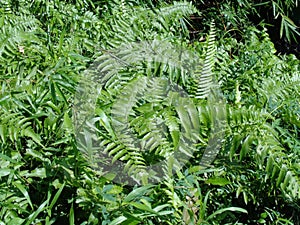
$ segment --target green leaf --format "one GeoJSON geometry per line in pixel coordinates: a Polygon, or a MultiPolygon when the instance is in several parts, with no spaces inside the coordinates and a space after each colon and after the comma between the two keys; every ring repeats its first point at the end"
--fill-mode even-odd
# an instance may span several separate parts
{"type": "Polygon", "coordinates": [[[40,159],[42,161],[49,162],[50,164],[50,160],[44,155],[40,152],[32,149],[26,149],[26,153],[27,155],[31,155],[32,157],[40,159]]]}
{"type": "Polygon", "coordinates": [[[227,207],[229,208],[224,208],[216,211],[206,218],[207,221],[214,219],[215,216],[219,214],[221,214],[227,211],[238,212],[244,213],[248,213],[247,210],[244,209],[239,207],[227,207]]]}
{"type": "Polygon", "coordinates": [[[26,199],[33,210],[33,205],[31,201],[30,197],[27,191],[24,186],[20,183],[18,182],[14,182],[13,184],[19,189],[26,199]]]}
{"type": "Polygon", "coordinates": [[[4,125],[0,124],[0,136],[4,144],[6,141],[6,127],[4,125]]]}
{"type": "Polygon", "coordinates": [[[139,198],[145,194],[150,188],[154,187],[154,185],[145,185],[147,186],[143,186],[135,189],[127,195],[125,199],[124,198],[124,203],[128,203],[137,198],[139,198]]]}
{"type": "Polygon", "coordinates": [[[75,218],[74,209],[73,202],[70,209],[69,218],[69,225],[75,225],[75,218]]]}
{"type": "Polygon", "coordinates": [[[41,139],[40,135],[35,133],[32,128],[27,128],[21,132],[24,133],[21,135],[32,138],[32,140],[44,148],[45,148],[45,146],[41,144],[41,139]]]}
{"type": "Polygon", "coordinates": [[[137,208],[138,209],[142,210],[143,211],[149,212],[155,214],[157,214],[157,212],[153,210],[153,209],[148,206],[147,205],[136,202],[132,202],[129,204],[137,208]]]}
{"type": "Polygon", "coordinates": [[[65,112],[64,115],[64,120],[63,124],[65,129],[69,132],[72,132],[73,128],[73,124],[72,121],[67,112],[65,112]]]}
{"type": "Polygon", "coordinates": [[[221,177],[212,177],[205,181],[206,184],[210,184],[214,185],[223,186],[230,184],[231,184],[231,182],[225,178],[221,177]]]}
{"type": "Polygon", "coordinates": [[[9,175],[11,173],[11,169],[5,168],[0,168],[0,177],[3,177],[9,175]]]}
{"type": "Polygon", "coordinates": [[[162,204],[164,205],[160,205],[154,208],[153,210],[159,215],[166,215],[174,213],[175,212],[171,210],[167,210],[163,211],[161,210],[167,207],[171,207],[170,206],[169,204],[162,204]]]}
{"type": "MultiPolygon", "coordinates": [[[[23,223],[25,220],[26,219],[18,218],[14,218],[8,222],[7,225],[16,225],[23,224],[23,223]]],[[[1,225],[1,220],[0,223],[1,225]]]]}
{"type": "Polygon", "coordinates": [[[50,209],[50,212],[57,201],[60,196],[62,191],[65,186],[65,183],[63,183],[55,195],[50,204],[48,208],[49,211],[50,209]]]}
{"type": "Polygon", "coordinates": [[[29,177],[35,177],[44,178],[48,177],[46,175],[46,169],[44,168],[37,168],[31,171],[31,172],[24,175],[24,176],[29,177]]]}
{"type": "Polygon", "coordinates": [[[116,225],[120,224],[128,219],[124,216],[121,216],[117,218],[110,223],[108,224],[111,225],[116,225]]]}
{"type": "Polygon", "coordinates": [[[109,133],[114,140],[116,137],[114,132],[111,126],[111,124],[110,120],[104,112],[104,111],[99,108],[98,107],[95,111],[95,112],[99,117],[101,125],[104,126],[104,127],[109,133]]]}
{"type": "Polygon", "coordinates": [[[46,205],[49,203],[49,199],[50,195],[49,195],[47,200],[42,203],[36,211],[35,210],[32,214],[31,213],[27,219],[27,221],[25,225],[28,225],[32,224],[32,223],[37,217],[41,212],[47,209],[46,205]]]}

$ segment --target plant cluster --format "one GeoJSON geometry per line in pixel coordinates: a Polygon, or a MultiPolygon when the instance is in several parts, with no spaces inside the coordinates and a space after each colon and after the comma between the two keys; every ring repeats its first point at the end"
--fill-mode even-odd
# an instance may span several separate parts
{"type": "Polygon", "coordinates": [[[51,0],[1,0],[0,8],[0,225],[61,224],[100,224],[105,225],[132,224],[299,224],[300,206],[300,61],[293,55],[276,56],[276,51],[263,22],[258,29],[248,20],[248,16],[260,7],[272,6],[274,15],[282,17],[282,28],[280,33],[289,39],[298,37],[296,27],[288,18],[290,10],[298,1],[226,1],[168,2],[139,0],[133,1],[51,0]],[[155,184],[155,176],[147,172],[147,167],[162,160],[166,162],[160,167],[164,180],[155,184]],[[116,182],[118,161],[125,165],[124,170],[137,184],[116,182]],[[103,83],[99,93],[92,103],[79,98],[95,94],[94,84],[87,77],[103,83]],[[77,111],[91,109],[88,122],[83,130],[77,111]],[[149,51],[167,56],[165,61],[145,60],[149,51]],[[179,169],[174,170],[179,163],[171,156],[176,150],[180,156],[190,156],[179,169]],[[180,60],[172,58],[182,48],[190,52],[188,62],[183,54],[180,60]],[[216,126],[222,133],[221,138],[213,139],[216,126]],[[171,84],[181,88],[181,95],[169,88],[171,84]],[[93,75],[94,68],[106,76],[99,78],[93,75]],[[103,147],[102,152],[94,148],[95,143],[103,147]],[[216,83],[223,94],[214,91],[216,83]],[[77,88],[83,85],[86,92],[82,93],[77,88]],[[101,169],[105,164],[111,167],[106,171],[101,169]],[[159,124],[162,132],[154,132],[159,124]],[[138,145],[131,135],[139,138],[138,145]],[[222,118],[221,125],[216,118],[222,118]],[[217,104],[221,98],[224,103],[217,104]]]}

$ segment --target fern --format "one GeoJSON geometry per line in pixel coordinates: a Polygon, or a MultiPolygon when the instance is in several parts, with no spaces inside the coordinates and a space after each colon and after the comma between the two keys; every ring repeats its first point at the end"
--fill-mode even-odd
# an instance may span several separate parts
{"type": "Polygon", "coordinates": [[[22,52],[19,48],[27,43],[31,43],[33,42],[38,43],[40,42],[38,38],[35,34],[35,32],[39,27],[39,22],[31,16],[18,16],[4,15],[2,19],[1,25],[0,36],[0,57],[3,61],[4,55],[8,57],[6,58],[13,57],[18,51],[22,52]]]}
{"type": "Polygon", "coordinates": [[[201,66],[199,65],[197,69],[196,67],[195,77],[198,86],[195,94],[195,98],[205,98],[210,94],[213,89],[214,81],[213,72],[213,68],[215,60],[215,54],[216,50],[215,43],[215,25],[212,21],[209,35],[207,39],[206,49],[205,56],[204,64],[201,66]]]}
{"type": "Polygon", "coordinates": [[[263,80],[261,85],[257,86],[259,95],[261,95],[264,99],[264,100],[270,104],[272,102],[277,102],[279,108],[279,103],[282,103],[288,99],[290,100],[294,99],[298,99],[297,98],[296,96],[300,95],[300,74],[298,73],[293,73],[295,74],[287,75],[279,75],[276,77],[268,78],[263,80]]]}
{"type": "Polygon", "coordinates": [[[240,160],[242,161],[247,157],[254,159],[259,168],[265,171],[266,175],[265,180],[271,179],[274,188],[280,188],[285,194],[291,198],[299,198],[299,179],[296,172],[291,164],[290,164],[282,144],[279,138],[279,133],[266,120],[273,119],[267,111],[259,111],[253,107],[249,109],[242,108],[230,112],[230,125],[233,130],[232,132],[234,135],[230,141],[230,158],[232,159],[238,155],[240,160]]]}
{"type": "Polygon", "coordinates": [[[215,40],[216,33],[215,28],[214,22],[212,22],[206,44],[206,48],[204,62],[197,65],[194,76],[196,87],[192,87],[195,91],[192,96],[198,99],[203,99],[207,98],[209,117],[212,123],[211,126],[211,132],[207,146],[201,158],[200,165],[204,167],[209,166],[214,160],[219,152],[221,146],[221,142],[223,138],[226,114],[225,109],[225,104],[222,95],[218,92],[218,88],[216,84],[216,79],[214,76],[213,67],[214,67],[216,51],[215,40]]]}
{"type": "MultiPolygon", "coordinates": [[[[157,76],[162,77],[167,76],[173,82],[187,84],[193,81],[185,74],[192,73],[196,67],[195,77],[198,88],[196,97],[206,98],[210,93],[209,102],[214,102],[216,107],[209,108],[214,128],[208,148],[204,153],[201,165],[209,165],[217,155],[221,140],[222,132],[218,133],[222,128],[215,117],[224,121],[224,115],[220,116],[220,108],[225,107],[220,102],[220,94],[212,90],[214,82],[212,68],[214,63],[215,39],[214,23],[212,23],[205,56],[205,61],[200,68],[198,56],[193,53],[176,48],[168,42],[155,39],[151,41],[131,43],[135,38],[128,39],[121,46],[114,50],[103,50],[103,54],[96,60],[86,73],[87,82],[82,82],[83,90],[87,90],[87,99],[94,99],[90,102],[84,103],[79,107],[83,110],[91,109],[95,100],[93,95],[97,96],[96,90],[100,88],[102,96],[98,102],[109,110],[108,104],[113,106],[111,113],[114,119],[108,127],[114,127],[119,131],[109,143],[118,137],[118,143],[123,143],[125,148],[116,143],[110,145],[104,152],[114,157],[113,161],[119,160],[123,161],[130,160],[126,165],[126,169],[131,172],[136,169],[142,171],[144,166],[150,163],[149,159],[154,157],[143,153],[143,149],[163,159],[167,159],[171,154],[175,154],[175,158],[180,160],[175,162],[174,167],[178,168],[188,162],[188,158],[192,157],[196,150],[195,143],[199,142],[199,134],[200,126],[198,113],[193,103],[188,100],[188,96],[181,96],[174,93],[178,91],[183,94],[184,90],[170,90],[166,92],[170,84],[166,85],[162,80],[156,81],[151,78],[140,78],[140,74],[146,74],[150,77],[157,76]],[[153,124],[154,120],[167,125],[161,133],[148,128],[157,126],[157,122],[153,124]],[[158,115],[153,115],[148,118],[144,118],[143,114],[138,114],[141,112],[151,115],[151,110],[157,111],[158,115]],[[141,139],[139,145],[135,143],[137,138],[141,139]],[[105,102],[116,97],[117,101],[105,102]],[[146,105],[150,107],[150,111],[145,111],[146,105]],[[91,87],[90,80],[94,81],[95,85],[91,87]],[[176,113],[172,116],[169,116],[172,110],[176,113]],[[136,70],[135,76],[130,75],[136,70]],[[142,157],[149,157],[146,161],[142,157]],[[144,100],[139,100],[142,95],[144,100]],[[168,101],[167,106],[163,101],[168,101]],[[197,75],[199,70],[201,75],[197,75]],[[122,97],[117,97],[120,93],[122,97]],[[160,107],[165,104],[165,108],[160,107]],[[99,87],[95,84],[100,83],[99,87]]],[[[131,28],[130,23],[125,19],[111,25],[123,28],[118,32],[128,32],[136,27],[131,28]]],[[[163,10],[172,14],[180,9],[177,5],[163,10]]],[[[77,120],[84,126],[84,121],[88,121],[93,117],[88,116],[77,120]]],[[[162,168],[157,168],[156,174],[160,174],[162,168]]],[[[185,6],[183,14],[190,12],[185,6]]],[[[117,34],[113,40],[119,39],[117,34]]],[[[78,99],[82,97],[79,91],[78,99]]],[[[139,34],[140,30],[132,33],[139,34]]],[[[130,38],[130,34],[125,37],[130,38]]],[[[154,19],[154,27],[156,23],[154,19]]]]}
{"type": "Polygon", "coordinates": [[[179,34],[182,28],[187,36],[187,20],[182,20],[192,13],[198,12],[191,4],[186,2],[180,3],[174,2],[174,5],[161,8],[155,11],[139,7],[134,8],[129,5],[123,4],[118,8],[119,10],[108,20],[103,28],[103,39],[107,46],[114,48],[118,48],[122,44],[126,43],[127,44],[133,42],[157,39],[160,37],[169,38],[175,34],[179,34]]]}

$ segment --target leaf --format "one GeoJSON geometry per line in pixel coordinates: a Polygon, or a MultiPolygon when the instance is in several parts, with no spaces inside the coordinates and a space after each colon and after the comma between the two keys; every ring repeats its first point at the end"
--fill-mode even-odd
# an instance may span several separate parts
{"type": "Polygon", "coordinates": [[[53,102],[55,103],[53,104],[57,104],[57,97],[55,87],[54,81],[50,80],[52,81],[49,81],[49,86],[53,102]]]}
{"type": "Polygon", "coordinates": [[[108,224],[111,225],[115,225],[120,224],[128,219],[124,216],[121,216],[117,218],[110,223],[108,224]]]}
{"type": "Polygon", "coordinates": [[[253,135],[251,134],[249,135],[248,135],[245,139],[240,152],[240,161],[242,161],[246,156],[250,149],[250,147],[252,143],[253,139],[253,135]]]}
{"type": "Polygon", "coordinates": [[[11,169],[5,168],[0,168],[0,177],[3,177],[9,175],[11,173],[11,169]]]}
{"type": "Polygon", "coordinates": [[[137,208],[137,209],[141,209],[140,210],[152,213],[156,215],[157,213],[157,212],[153,210],[153,209],[148,206],[147,205],[136,202],[132,202],[129,204],[137,208]]]}
{"type": "Polygon", "coordinates": [[[210,30],[206,45],[206,51],[205,55],[204,64],[201,68],[198,64],[195,75],[197,80],[198,85],[195,96],[197,98],[206,98],[210,93],[211,95],[211,88],[213,87],[214,79],[213,70],[212,72],[214,65],[214,58],[216,50],[215,47],[215,35],[216,37],[215,30],[215,24],[212,20],[210,30]]]}
{"type": "Polygon", "coordinates": [[[171,207],[170,206],[169,204],[162,204],[164,205],[160,205],[158,206],[153,209],[158,215],[166,215],[174,213],[174,211],[170,210],[164,211],[160,211],[163,209],[167,207],[171,207]]]}
{"type": "Polygon", "coordinates": [[[229,211],[235,212],[248,213],[247,210],[244,209],[239,207],[227,207],[229,208],[224,208],[216,211],[206,218],[207,222],[208,221],[214,218],[216,215],[221,214],[224,212],[229,211]]]}
{"type": "Polygon", "coordinates": [[[241,142],[243,138],[243,136],[241,136],[241,135],[237,133],[237,134],[234,135],[232,140],[230,144],[231,145],[230,148],[230,159],[232,162],[233,157],[236,153],[237,150],[241,144],[241,142]]]}
{"type": "Polygon", "coordinates": [[[42,203],[36,211],[29,215],[29,218],[28,216],[27,221],[25,225],[29,225],[33,223],[32,222],[36,219],[39,214],[47,208],[46,206],[49,202],[49,199],[50,195],[49,195],[47,200],[42,203]]]}
{"type": "Polygon", "coordinates": [[[31,155],[32,157],[40,159],[42,161],[51,163],[50,162],[50,160],[44,155],[38,151],[31,149],[26,149],[26,153],[27,155],[31,155]]]}
{"type": "Polygon", "coordinates": [[[112,162],[113,163],[117,160],[119,160],[123,155],[127,153],[127,150],[125,149],[120,150],[122,151],[118,151],[118,153],[113,157],[112,162]]]}
{"type": "Polygon", "coordinates": [[[104,112],[104,111],[99,108],[98,107],[95,111],[95,112],[99,117],[101,125],[105,127],[104,128],[108,131],[112,138],[113,136],[114,140],[116,137],[112,127],[109,119],[105,113],[104,112]]]}
{"type": "Polygon", "coordinates": [[[31,209],[33,209],[33,205],[31,201],[30,197],[27,191],[24,186],[20,183],[18,182],[14,182],[13,184],[19,189],[24,196],[31,207],[31,209]]]}
{"type": "Polygon", "coordinates": [[[21,132],[24,133],[21,135],[32,138],[34,142],[35,142],[44,148],[45,148],[45,146],[41,144],[41,139],[40,135],[36,134],[33,130],[32,128],[27,128],[21,132]]]}
{"type": "Polygon", "coordinates": [[[150,188],[154,187],[154,185],[145,185],[147,186],[143,186],[139,188],[134,189],[134,190],[127,195],[123,201],[125,202],[123,203],[128,203],[135,199],[140,197],[144,195],[150,188]]]}
{"type": "Polygon", "coordinates": [[[287,172],[287,166],[283,164],[280,170],[278,177],[277,176],[276,187],[277,187],[279,186],[285,177],[287,172]]]}
{"type": "Polygon", "coordinates": [[[73,203],[72,203],[69,214],[69,225],[75,225],[75,219],[74,208],[73,203]]]}
{"type": "Polygon", "coordinates": [[[0,136],[4,144],[6,141],[6,127],[4,125],[0,124],[0,136]]]}
{"type": "Polygon", "coordinates": [[[63,125],[65,129],[69,132],[72,132],[73,128],[73,124],[72,121],[67,112],[65,112],[64,115],[64,120],[63,125]]]}
{"type": "MultiPolygon", "coordinates": [[[[18,218],[13,218],[12,221],[11,219],[7,225],[16,225],[23,224],[23,223],[25,220],[26,219],[18,218]]],[[[1,220],[0,223],[1,225],[1,220]]],[[[5,225],[4,223],[3,225],[5,225]]]]}
{"type": "Polygon", "coordinates": [[[210,184],[214,185],[223,186],[230,184],[231,184],[231,182],[225,178],[221,177],[212,177],[205,181],[206,184],[210,184]]]}
{"type": "Polygon", "coordinates": [[[46,174],[46,169],[44,168],[37,168],[31,171],[31,172],[24,175],[24,176],[29,177],[38,177],[42,179],[42,178],[46,178],[47,177],[46,174]]]}
{"type": "Polygon", "coordinates": [[[57,201],[60,196],[62,191],[65,186],[65,183],[63,183],[55,195],[50,204],[48,208],[49,211],[50,209],[50,212],[57,201]]]}

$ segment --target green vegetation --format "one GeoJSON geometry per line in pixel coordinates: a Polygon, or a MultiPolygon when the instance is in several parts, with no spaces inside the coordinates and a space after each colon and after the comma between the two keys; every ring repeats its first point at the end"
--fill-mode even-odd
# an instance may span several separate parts
{"type": "Polygon", "coordinates": [[[246,1],[237,0],[181,2],[168,1],[84,0],[0,0],[0,225],[61,224],[99,224],[104,225],[129,224],[299,224],[300,217],[300,62],[295,55],[278,55],[268,33],[269,26],[263,22],[256,24],[250,20],[254,15],[264,17],[267,11],[269,18],[279,17],[281,21],[281,29],[276,35],[284,37],[290,41],[299,39],[297,25],[291,20],[297,1],[246,1]],[[104,85],[92,106],[87,103],[79,106],[77,100],[85,101],[78,88],[83,83],[88,91],[91,83],[84,83],[94,65],[105,74],[104,85]],[[84,107],[94,107],[90,114],[93,120],[88,129],[95,131],[92,136],[84,132],[76,122],[77,110],[88,110],[84,107]],[[167,55],[166,61],[146,61],[135,58],[143,42],[153,52],[167,55]],[[113,161],[122,161],[126,166],[124,171],[139,182],[133,186],[125,182],[116,182],[114,171],[115,165],[113,161]],[[156,177],[146,173],[148,166],[163,159],[168,159],[160,166],[164,179],[158,183],[152,182],[156,177]],[[172,170],[177,161],[170,156],[178,148],[181,155],[192,155],[179,170],[172,170]],[[181,48],[189,52],[193,59],[182,57],[182,62],[173,61],[172,55],[177,54],[181,48]],[[163,97],[169,83],[179,86],[186,95],[177,95],[170,91],[163,97]],[[128,121],[118,120],[121,124],[130,123],[130,128],[115,130],[116,119],[125,116],[128,121]],[[103,146],[103,154],[88,147],[97,144],[103,146]],[[138,147],[131,137],[133,133],[144,147],[138,147]],[[212,139],[217,127],[222,134],[219,139],[212,139]],[[154,132],[158,123],[163,125],[162,133],[154,132]],[[110,172],[100,169],[103,164],[113,167],[110,172]],[[215,89],[215,82],[219,85],[223,98],[215,89]],[[213,140],[211,150],[207,151],[209,140],[213,140]],[[119,61],[127,63],[118,69],[119,61]],[[227,104],[214,104],[221,99],[227,104]]]}

